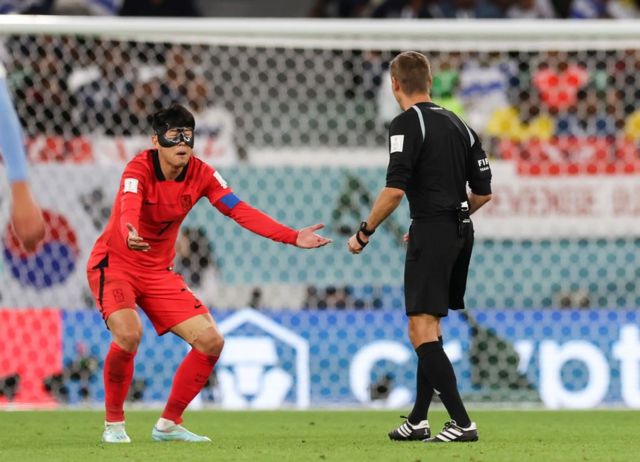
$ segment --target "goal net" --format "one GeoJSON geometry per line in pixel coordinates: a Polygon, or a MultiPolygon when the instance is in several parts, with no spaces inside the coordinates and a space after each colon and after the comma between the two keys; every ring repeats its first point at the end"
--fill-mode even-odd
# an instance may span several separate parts
{"type": "MultiPolygon", "coordinates": [[[[100,399],[101,386],[86,361],[87,387],[68,383],[79,358],[95,358],[97,368],[109,336],[100,326],[86,282],[85,265],[94,242],[106,223],[125,162],[150,145],[149,114],[175,101],[189,107],[196,116],[196,154],[220,170],[238,196],[293,227],[322,222],[334,244],[312,253],[278,245],[244,231],[202,202],[185,221],[177,246],[176,268],[195,292],[233,328],[249,329],[228,347],[240,353],[251,346],[240,341],[261,327],[277,337],[275,324],[292,330],[286,346],[266,346],[259,365],[234,366],[231,352],[212,391],[241,406],[263,390],[234,382],[265,373],[284,357],[283,374],[293,373],[293,383],[280,400],[298,404],[381,400],[390,405],[403,405],[410,397],[415,370],[404,336],[402,282],[404,250],[402,238],[410,223],[406,203],[380,228],[367,252],[353,258],[343,245],[370,207],[384,181],[388,122],[400,112],[389,88],[388,61],[401,50],[424,51],[433,66],[433,101],[457,113],[480,134],[494,171],[494,200],[475,217],[476,241],[467,290],[469,314],[452,322],[450,354],[458,358],[463,392],[479,399],[541,399],[551,406],[570,406],[579,390],[594,394],[593,367],[578,356],[550,371],[539,365],[566,341],[595,342],[619,387],[623,387],[613,350],[640,303],[640,187],[636,178],[640,170],[640,29],[635,22],[398,22],[286,20],[159,20],[35,17],[0,17],[0,36],[7,79],[24,131],[29,159],[31,184],[48,222],[45,242],[31,254],[22,251],[9,226],[9,190],[4,174],[0,179],[0,223],[4,253],[0,259],[0,332],[7,330],[0,343],[0,398],[23,359],[7,354],[24,325],[60,335],[55,359],[42,357],[42,374],[58,400],[100,399]],[[373,348],[362,354],[361,345],[385,338],[401,349],[402,364],[373,348]],[[377,360],[355,373],[351,360],[378,351],[377,360]],[[305,345],[312,365],[305,376],[296,358],[305,345]],[[555,377],[568,390],[566,400],[552,391],[555,377]],[[325,352],[321,329],[337,329],[325,352]],[[225,312],[244,307],[267,309],[268,316],[253,311],[225,312]],[[48,312],[52,324],[38,320],[48,312]],[[557,341],[543,346],[545,335],[557,341]]],[[[140,399],[161,400],[178,355],[150,357],[151,365],[143,366],[140,399]]],[[[623,392],[607,390],[598,402],[627,402],[623,392]]],[[[280,403],[278,396],[264,396],[264,403],[280,403]]]]}

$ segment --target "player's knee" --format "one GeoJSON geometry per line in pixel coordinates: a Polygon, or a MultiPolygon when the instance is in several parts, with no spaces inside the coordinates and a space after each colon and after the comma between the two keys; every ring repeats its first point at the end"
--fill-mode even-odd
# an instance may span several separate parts
{"type": "Polygon", "coordinates": [[[117,333],[114,335],[116,343],[120,346],[126,350],[131,352],[136,351],[140,343],[142,337],[142,333],[141,329],[128,329],[117,333]]]}
{"type": "Polygon", "coordinates": [[[215,328],[211,327],[201,333],[194,342],[193,346],[207,355],[215,356],[219,356],[224,346],[224,338],[215,328]]]}

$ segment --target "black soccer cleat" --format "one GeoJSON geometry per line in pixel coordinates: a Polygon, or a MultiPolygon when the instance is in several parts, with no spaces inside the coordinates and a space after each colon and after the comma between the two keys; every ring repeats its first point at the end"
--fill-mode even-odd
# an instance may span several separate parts
{"type": "Polygon", "coordinates": [[[430,437],[430,428],[427,420],[423,420],[417,424],[411,424],[406,417],[402,416],[405,420],[399,427],[388,433],[389,439],[396,441],[423,441],[430,437]]]}
{"type": "Polygon", "coordinates": [[[453,420],[446,423],[442,431],[432,438],[425,440],[425,442],[430,443],[466,442],[473,442],[479,439],[476,425],[473,421],[468,428],[463,428],[457,425],[453,420]]]}

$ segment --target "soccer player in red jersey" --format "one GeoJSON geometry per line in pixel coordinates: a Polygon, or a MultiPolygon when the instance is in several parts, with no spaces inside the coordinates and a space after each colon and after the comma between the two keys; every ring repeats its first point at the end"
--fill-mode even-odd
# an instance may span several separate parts
{"type": "Polygon", "coordinates": [[[217,171],[193,155],[195,121],[193,115],[179,104],[155,113],[152,123],[155,134],[152,138],[154,148],[140,153],[128,163],[122,176],[110,219],[104,231],[95,243],[87,267],[89,285],[113,339],[104,366],[106,420],[102,441],[124,444],[130,442],[124,427],[124,402],[133,377],[134,359],[142,334],[141,320],[135,309],[136,303],[147,314],[159,336],[171,331],[193,346],[177,370],[167,404],[152,432],[152,439],[159,441],[211,441],[207,437],[194,434],[181,426],[183,411],[206,383],[222,350],[224,340],[207,308],[190,290],[182,278],[172,270],[176,241],[181,223],[195,203],[202,197],[206,197],[214,207],[246,229],[275,241],[303,248],[315,248],[329,244],[329,240],[315,233],[324,226],[317,224],[297,231],[281,224],[239,199],[217,171]]]}

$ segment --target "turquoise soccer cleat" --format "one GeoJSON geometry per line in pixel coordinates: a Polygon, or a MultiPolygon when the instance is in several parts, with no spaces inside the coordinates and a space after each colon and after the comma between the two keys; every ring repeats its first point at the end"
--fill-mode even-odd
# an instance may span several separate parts
{"type": "Polygon", "coordinates": [[[102,442],[107,443],[131,443],[131,440],[125,431],[125,427],[124,422],[119,423],[105,423],[105,428],[102,437],[102,442]]]}
{"type": "Polygon", "coordinates": [[[211,439],[205,436],[198,435],[191,432],[180,425],[175,425],[165,430],[160,430],[154,425],[151,436],[154,441],[174,441],[197,442],[211,442],[211,439]]]}

